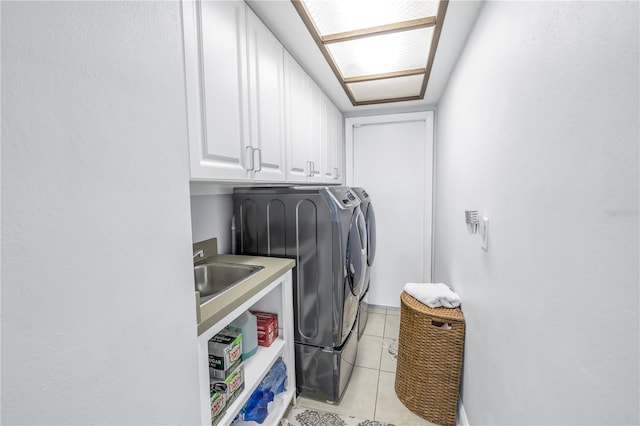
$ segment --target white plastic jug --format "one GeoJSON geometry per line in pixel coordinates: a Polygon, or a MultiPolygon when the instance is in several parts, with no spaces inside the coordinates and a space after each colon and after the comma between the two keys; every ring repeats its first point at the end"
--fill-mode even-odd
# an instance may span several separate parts
{"type": "Polygon", "coordinates": [[[256,353],[258,347],[257,330],[257,319],[251,312],[246,311],[230,324],[227,328],[233,331],[237,331],[241,332],[243,337],[242,344],[242,358],[244,361],[256,353]]]}

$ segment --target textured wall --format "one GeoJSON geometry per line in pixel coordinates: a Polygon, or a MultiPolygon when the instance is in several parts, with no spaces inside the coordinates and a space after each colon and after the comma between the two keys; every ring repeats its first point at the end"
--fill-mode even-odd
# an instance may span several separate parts
{"type": "Polygon", "coordinates": [[[639,373],[638,369],[639,213],[639,4],[635,2],[486,2],[439,106],[437,122],[437,175],[435,235],[435,281],[450,282],[461,295],[467,326],[464,368],[463,402],[470,424],[486,425],[541,424],[638,424],[639,373]],[[479,237],[466,234],[464,209],[476,209],[490,220],[489,249],[482,251],[479,237]]]}
{"type": "Polygon", "coordinates": [[[2,424],[196,424],[199,420],[195,312],[192,280],[186,118],[179,2],[2,2],[2,424]]]}

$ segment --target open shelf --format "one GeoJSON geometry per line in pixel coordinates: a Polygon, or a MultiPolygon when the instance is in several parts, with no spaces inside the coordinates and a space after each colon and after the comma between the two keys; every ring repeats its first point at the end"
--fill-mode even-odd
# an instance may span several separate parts
{"type": "MultiPolygon", "coordinates": [[[[296,389],[287,389],[286,391],[275,396],[274,401],[270,402],[268,408],[269,414],[262,424],[263,425],[276,425],[278,422],[284,415],[293,398],[296,389]]],[[[258,426],[258,422],[248,421],[241,421],[235,425],[242,426],[258,426]]]]}
{"type": "MultiPolygon", "coordinates": [[[[243,362],[245,379],[245,388],[238,397],[231,405],[227,407],[226,412],[219,424],[224,425],[230,424],[237,414],[247,401],[276,360],[280,356],[285,345],[285,341],[279,338],[268,347],[259,346],[256,354],[243,362]]],[[[286,374],[290,374],[288,370],[286,374]]]]}
{"type": "MultiPolygon", "coordinates": [[[[286,391],[278,395],[269,405],[269,415],[264,424],[277,424],[295,395],[295,359],[293,345],[292,278],[290,270],[253,296],[246,300],[199,336],[199,363],[201,414],[201,423],[206,426],[211,424],[211,407],[209,385],[208,340],[246,310],[251,309],[278,313],[278,336],[269,347],[258,346],[256,353],[242,363],[244,370],[244,388],[231,405],[227,406],[224,416],[219,420],[219,425],[229,425],[236,416],[278,358],[282,357],[287,369],[286,391]]],[[[254,422],[244,422],[248,425],[258,425],[254,422]]]]}

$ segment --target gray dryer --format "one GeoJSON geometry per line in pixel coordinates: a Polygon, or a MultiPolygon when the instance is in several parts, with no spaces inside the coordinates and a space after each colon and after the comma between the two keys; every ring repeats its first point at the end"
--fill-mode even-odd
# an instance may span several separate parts
{"type": "Polygon", "coordinates": [[[353,190],[361,202],[361,210],[365,218],[367,233],[367,245],[366,249],[367,255],[367,261],[364,287],[361,293],[359,305],[358,324],[359,329],[358,336],[360,338],[364,331],[368,317],[368,305],[364,299],[369,290],[370,284],[371,269],[375,258],[376,244],[376,228],[375,215],[370,196],[364,188],[354,187],[353,190]]]}
{"type": "Polygon", "coordinates": [[[297,389],[302,396],[320,400],[335,402],[340,400],[351,375],[357,352],[357,309],[365,281],[367,236],[364,216],[360,209],[360,201],[348,187],[259,187],[234,189],[234,212],[236,219],[236,243],[239,254],[286,257],[295,259],[296,263],[293,273],[294,323],[297,389]]]}

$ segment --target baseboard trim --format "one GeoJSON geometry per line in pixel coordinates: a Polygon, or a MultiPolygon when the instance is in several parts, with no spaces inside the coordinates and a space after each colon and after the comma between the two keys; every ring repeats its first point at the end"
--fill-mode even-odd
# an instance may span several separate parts
{"type": "Polygon", "coordinates": [[[463,400],[459,400],[458,409],[458,413],[456,421],[457,426],[470,426],[469,423],[462,401],[463,400]]]}

